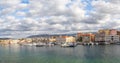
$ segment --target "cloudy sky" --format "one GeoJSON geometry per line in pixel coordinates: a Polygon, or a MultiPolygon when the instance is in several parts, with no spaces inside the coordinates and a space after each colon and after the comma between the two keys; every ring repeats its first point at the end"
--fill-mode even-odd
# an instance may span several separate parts
{"type": "Polygon", "coordinates": [[[99,29],[107,29],[111,28],[120,30],[120,0],[0,0],[0,37],[25,37],[29,35],[41,34],[45,33],[66,33],[71,32],[69,33],[80,31],[95,31],[99,29]]]}

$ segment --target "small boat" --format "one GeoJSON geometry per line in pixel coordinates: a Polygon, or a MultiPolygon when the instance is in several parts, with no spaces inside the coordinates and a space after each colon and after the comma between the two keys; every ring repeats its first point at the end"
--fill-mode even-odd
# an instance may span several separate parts
{"type": "Polygon", "coordinates": [[[61,44],[61,47],[75,47],[76,45],[76,43],[69,43],[65,42],[64,44],[61,44]]]}
{"type": "Polygon", "coordinates": [[[95,43],[95,45],[99,45],[99,43],[95,43]]]}
{"type": "Polygon", "coordinates": [[[36,47],[43,47],[45,45],[36,45],[36,47]]]}
{"type": "Polygon", "coordinates": [[[96,45],[92,42],[86,42],[81,45],[89,45],[87,46],[92,45],[96,45]]]}
{"type": "Polygon", "coordinates": [[[23,43],[25,44],[21,44],[24,46],[32,46],[32,43],[23,43]]]}
{"type": "Polygon", "coordinates": [[[120,45],[120,42],[116,42],[115,45],[120,45]]]}
{"type": "Polygon", "coordinates": [[[35,47],[42,47],[47,45],[44,43],[39,43],[35,45],[37,46],[35,47]]]}
{"type": "Polygon", "coordinates": [[[52,42],[50,42],[46,45],[49,46],[53,46],[56,45],[52,42]]]}
{"type": "Polygon", "coordinates": [[[94,43],[92,42],[90,42],[90,45],[94,45],[94,43]]]}
{"type": "Polygon", "coordinates": [[[62,46],[60,47],[66,47],[70,46],[66,43],[64,43],[60,45],[62,46]]]}
{"type": "Polygon", "coordinates": [[[87,43],[83,43],[82,45],[87,45],[87,43]]]}
{"type": "Polygon", "coordinates": [[[110,45],[110,43],[108,42],[99,42],[99,45],[110,45]]]}
{"type": "Polygon", "coordinates": [[[69,47],[75,47],[76,45],[76,43],[73,43],[69,44],[69,47]]]}
{"type": "Polygon", "coordinates": [[[105,42],[105,45],[109,45],[110,43],[109,42],[105,42]]]}
{"type": "Polygon", "coordinates": [[[38,44],[36,43],[32,43],[33,46],[36,46],[38,44]]]}

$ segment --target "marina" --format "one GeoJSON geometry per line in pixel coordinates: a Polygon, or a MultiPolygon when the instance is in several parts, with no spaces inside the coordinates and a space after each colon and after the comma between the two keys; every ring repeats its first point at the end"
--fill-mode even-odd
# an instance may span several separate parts
{"type": "Polygon", "coordinates": [[[78,45],[77,47],[73,48],[63,48],[59,46],[49,47],[37,47],[31,46],[33,47],[27,46],[22,46],[18,45],[14,46],[11,45],[7,46],[0,46],[0,63],[120,63],[120,46],[118,45],[106,45],[90,46],[86,46],[78,45]]]}
{"type": "Polygon", "coordinates": [[[120,0],[0,0],[0,63],[120,63],[120,0]]]}

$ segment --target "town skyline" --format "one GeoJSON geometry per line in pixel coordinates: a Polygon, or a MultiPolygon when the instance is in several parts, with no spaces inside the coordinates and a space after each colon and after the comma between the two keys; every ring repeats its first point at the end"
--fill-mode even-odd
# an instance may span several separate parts
{"type": "MultiPolygon", "coordinates": [[[[16,35],[20,35],[20,34],[27,34],[28,36],[24,36],[24,37],[0,37],[1,39],[3,38],[4,39],[4,38],[11,38],[11,39],[30,38],[30,37],[33,38],[35,35],[36,37],[38,36],[39,37],[39,36],[42,37],[42,36],[55,36],[55,35],[63,35],[63,36],[69,36],[70,35],[70,36],[77,35],[78,33],[83,33],[83,34],[85,33],[86,34],[87,33],[87,34],[96,34],[99,33],[100,30],[109,30],[110,31],[110,30],[115,30],[119,32],[120,30],[117,29],[99,29],[99,30],[91,30],[91,31],[75,31],[73,32],[73,31],[72,32],[60,32],[60,33],[55,33],[55,32],[40,32],[40,31],[29,32],[28,30],[27,33],[23,31],[22,32],[17,32],[15,33],[16,35]],[[38,32],[40,32],[39,35],[38,32]]],[[[14,34],[14,33],[13,33],[14,34]]]]}

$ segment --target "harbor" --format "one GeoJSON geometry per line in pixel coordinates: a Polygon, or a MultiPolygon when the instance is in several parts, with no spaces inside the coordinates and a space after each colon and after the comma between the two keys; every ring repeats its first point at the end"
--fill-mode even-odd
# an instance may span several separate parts
{"type": "Polygon", "coordinates": [[[0,63],[120,63],[120,0],[0,0],[0,63]]]}
{"type": "Polygon", "coordinates": [[[51,34],[28,36],[30,37],[16,39],[14,38],[0,38],[0,63],[120,63],[120,43],[120,31],[113,29],[109,29],[111,30],[98,30],[98,32],[94,33],[85,33],[81,32],[74,34],[67,34],[53,35],[49,35],[51,34]]]}
{"type": "Polygon", "coordinates": [[[91,46],[86,46],[78,45],[77,47],[73,48],[64,48],[60,46],[48,47],[41,47],[27,46],[23,46],[15,45],[17,46],[8,45],[10,46],[6,45],[8,46],[0,46],[0,63],[120,63],[120,52],[119,54],[120,50],[119,51],[120,47],[119,45],[107,45],[91,46]]]}

